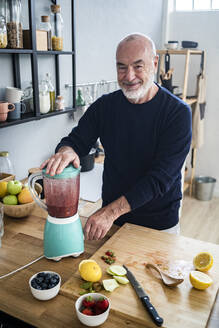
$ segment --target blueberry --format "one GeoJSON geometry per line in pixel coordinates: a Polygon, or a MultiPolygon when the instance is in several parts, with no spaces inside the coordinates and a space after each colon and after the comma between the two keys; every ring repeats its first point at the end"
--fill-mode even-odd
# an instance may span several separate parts
{"type": "Polygon", "coordinates": [[[37,274],[37,278],[41,278],[40,277],[44,278],[45,274],[44,272],[41,272],[37,274]]]}
{"type": "Polygon", "coordinates": [[[53,278],[57,279],[58,283],[59,281],[59,276],[56,274],[54,274],[53,278]]]}
{"type": "Polygon", "coordinates": [[[37,277],[39,278],[35,278],[37,279],[35,280],[37,284],[41,284],[43,281],[44,280],[43,277],[37,277]]]}
{"type": "Polygon", "coordinates": [[[50,279],[52,276],[52,274],[50,273],[46,273],[45,275],[45,279],[50,279]]]}
{"type": "Polygon", "coordinates": [[[38,290],[42,290],[42,287],[39,285],[37,285],[36,288],[38,290]]]}
{"type": "Polygon", "coordinates": [[[34,289],[35,288],[38,286],[36,282],[35,281],[31,281],[31,285],[34,289]]]}
{"type": "Polygon", "coordinates": [[[50,279],[50,283],[52,284],[56,284],[55,285],[58,283],[57,279],[55,279],[54,277],[50,279]]]}
{"type": "Polygon", "coordinates": [[[44,290],[48,289],[48,285],[46,283],[42,283],[41,286],[42,290],[44,290]]]}

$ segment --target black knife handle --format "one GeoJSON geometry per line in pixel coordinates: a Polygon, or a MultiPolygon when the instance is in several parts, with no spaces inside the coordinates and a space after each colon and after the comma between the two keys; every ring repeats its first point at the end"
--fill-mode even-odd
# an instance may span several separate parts
{"type": "Polygon", "coordinates": [[[153,320],[154,322],[157,326],[161,326],[163,324],[163,320],[158,314],[156,310],[152,304],[150,302],[149,298],[146,296],[142,297],[141,296],[141,300],[144,306],[153,320]]]}

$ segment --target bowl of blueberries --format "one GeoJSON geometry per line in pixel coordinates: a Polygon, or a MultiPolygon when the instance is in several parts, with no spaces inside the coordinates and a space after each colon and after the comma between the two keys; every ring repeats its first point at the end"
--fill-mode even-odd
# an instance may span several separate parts
{"type": "Polygon", "coordinates": [[[44,272],[39,272],[33,275],[29,280],[29,285],[33,296],[39,300],[48,300],[53,298],[58,294],[61,284],[61,278],[59,274],[55,272],[51,271],[42,271],[44,272]]]}

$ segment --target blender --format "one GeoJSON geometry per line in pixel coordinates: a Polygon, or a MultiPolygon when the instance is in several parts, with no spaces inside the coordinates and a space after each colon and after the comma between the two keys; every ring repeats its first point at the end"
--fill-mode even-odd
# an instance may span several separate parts
{"type": "Polygon", "coordinates": [[[46,169],[44,169],[40,172],[30,175],[28,179],[28,183],[31,194],[38,205],[49,213],[48,215],[44,229],[44,257],[58,261],[62,258],[70,256],[76,257],[84,252],[84,237],[80,218],[78,214],[79,189],[80,187],[80,168],[76,169],[71,164],[64,169],[62,173],[52,176],[46,174],[46,169]],[[43,183],[45,198],[45,203],[38,196],[34,188],[34,184],[38,179],[43,179],[43,183]]]}

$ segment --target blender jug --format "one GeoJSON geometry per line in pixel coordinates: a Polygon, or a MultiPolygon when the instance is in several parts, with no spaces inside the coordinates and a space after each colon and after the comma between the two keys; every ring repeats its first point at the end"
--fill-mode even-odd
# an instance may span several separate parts
{"type": "Polygon", "coordinates": [[[79,197],[80,181],[80,169],[76,169],[71,165],[70,165],[64,169],[62,173],[57,175],[53,176],[46,174],[46,169],[43,169],[42,174],[39,172],[30,176],[28,181],[31,193],[34,199],[40,207],[48,211],[48,213],[51,217],[58,218],[65,218],[74,216],[77,213],[79,197]],[[40,179],[43,179],[43,184],[45,196],[45,203],[40,199],[35,191],[34,186],[35,182],[40,179]]]}
{"type": "Polygon", "coordinates": [[[34,199],[39,206],[48,211],[48,215],[44,229],[44,254],[46,258],[58,261],[62,258],[70,256],[76,257],[84,252],[84,237],[80,218],[77,211],[78,209],[80,178],[80,169],[77,169],[70,165],[64,169],[62,173],[52,176],[46,174],[46,169],[42,169],[42,173],[38,172],[29,176],[28,181],[30,191],[34,199]],[[45,204],[38,196],[34,188],[34,184],[38,179],[43,179],[44,192],[45,196],[45,204]]]}

